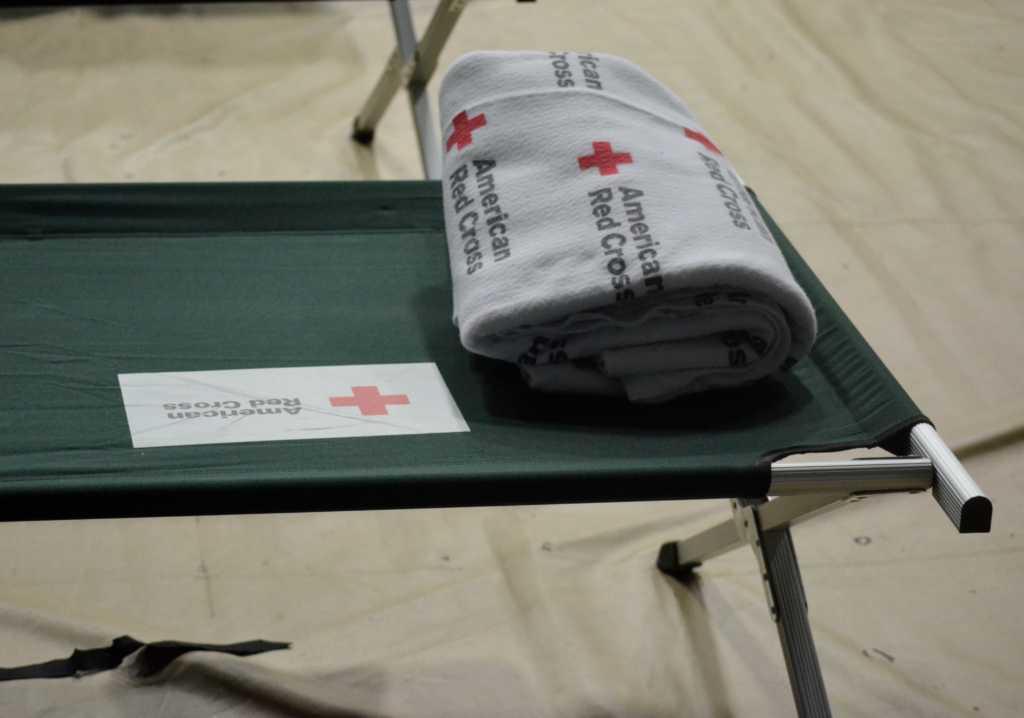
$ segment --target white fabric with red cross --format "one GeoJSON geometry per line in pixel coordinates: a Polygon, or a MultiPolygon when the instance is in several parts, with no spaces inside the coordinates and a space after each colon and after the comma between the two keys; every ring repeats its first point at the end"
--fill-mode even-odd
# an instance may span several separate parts
{"type": "Polygon", "coordinates": [[[454,318],[465,348],[482,355],[519,363],[530,386],[541,391],[622,394],[637,402],[655,402],[706,389],[742,385],[788,369],[808,352],[817,333],[814,313],[741,181],[690,111],[673,93],[628,61],[608,55],[555,52],[473,52],[455,61],[443,78],[440,91],[444,160],[444,206],[454,292],[454,318]]]}

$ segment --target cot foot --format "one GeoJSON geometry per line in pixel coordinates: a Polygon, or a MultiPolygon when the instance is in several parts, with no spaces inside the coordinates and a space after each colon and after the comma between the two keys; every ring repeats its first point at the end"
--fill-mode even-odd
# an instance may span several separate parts
{"type": "Polygon", "coordinates": [[[353,126],[353,130],[351,135],[352,139],[362,145],[367,146],[371,144],[374,138],[374,129],[366,129],[360,128],[359,121],[359,116],[354,121],[353,126]]]}
{"type": "Polygon", "coordinates": [[[681,581],[684,581],[692,575],[694,569],[702,564],[699,562],[691,563],[684,565],[680,565],[677,542],[670,542],[662,545],[659,551],[657,562],[657,567],[663,574],[681,581]]]}

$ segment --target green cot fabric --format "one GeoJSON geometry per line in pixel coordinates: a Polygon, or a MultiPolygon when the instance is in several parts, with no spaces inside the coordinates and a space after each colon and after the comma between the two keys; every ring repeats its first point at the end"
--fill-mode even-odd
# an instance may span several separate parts
{"type": "Polygon", "coordinates": [[[770,219],[771,229],[819,313],[820,331],[813,353],[784,377],[751,388],[705,394],[655,406],[633,406],[624,401],[527,392],[514,366],[473,356],[462,348],[451,320],[451,295],[439,182],[343,183],[0,186],[0,397],[0,520],[134,516],[761,496],[768,490],[771,460],[792,452],[897,443],[921,414],[770,219]],[[122,373],[419,362],[435,362],[472,431],[466,433],[290,441],[133,449],[116,375],[122,373]]]}

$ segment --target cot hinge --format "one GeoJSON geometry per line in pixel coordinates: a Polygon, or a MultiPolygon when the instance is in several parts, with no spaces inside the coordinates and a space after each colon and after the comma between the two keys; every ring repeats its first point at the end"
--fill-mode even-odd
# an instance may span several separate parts
{"type": "Polygon", "coordinates": [[[733,499],[731,504],[738,535],[751,546],[756,558],[765,595],[771,617],[774,622],[779,622],[779,616],[770,581],[765,557],[762,546],[759,516],[755,506],[747,505],[740,505],[739,500],[733,499]]]}

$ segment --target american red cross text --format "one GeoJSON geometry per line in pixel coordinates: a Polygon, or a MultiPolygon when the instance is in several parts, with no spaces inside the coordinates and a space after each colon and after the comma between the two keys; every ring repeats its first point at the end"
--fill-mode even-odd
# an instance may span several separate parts
{"type": "Polygon", "coordinates": [[[334,407],[358,406],[362,415],[388,415],[387,405],[411,404],[407,395],[381,395],[376,386],[366,386],[362,387],[352,387],[353,397],[330,397],[330,403],[334,407]]]}
{"type": "Polygon", "coordinates": [[[481,114],[469,119],[467,111],[463,110],[453,118],[454,131],[448,139],[446,143],[446,151],[450,151],[453,146],[457,144],[459,150],[463,149],[473,142],[472,131],[480,128],[486,125],[485,115],[481,114]]]}
{"type": "Polygon", "coordinates": [[[592,168],[599,168],[601,175],[618,174],[617,164],[632,164],[631,153],[613,153],[610,142],[593,142],[594,155],[578,157],[578,162],[582,171],[592,168]]]}

